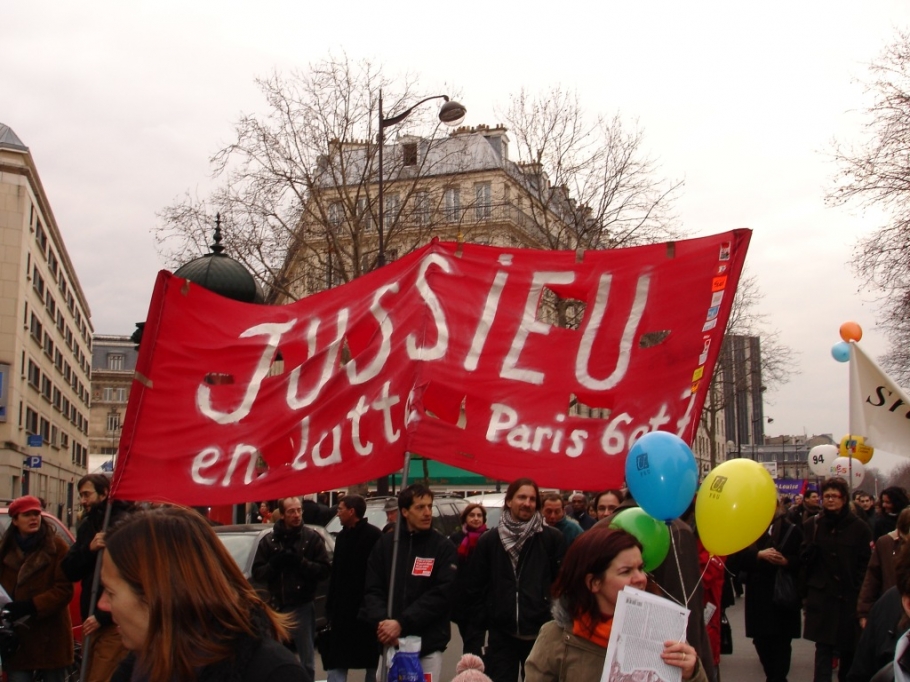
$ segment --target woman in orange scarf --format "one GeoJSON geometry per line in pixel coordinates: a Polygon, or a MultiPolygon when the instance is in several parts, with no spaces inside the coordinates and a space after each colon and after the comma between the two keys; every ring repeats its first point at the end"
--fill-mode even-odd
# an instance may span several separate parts
{"type": "MultiPolygon", "coordinates": [[[[525,664],[525,682],[597,682],[601,680],[618,592],[627,585],[644,590],[647,584],[641,554],[641,545],[635,537],[625,531],[597,527],[584,533],[569,547],[553,587],[553,620],[544,625],[525,664]]],[[[682,669],[682,680],[708,681],[692,646],[685,642],[667,642],[661,655],[665,663],[682,669]]]]}

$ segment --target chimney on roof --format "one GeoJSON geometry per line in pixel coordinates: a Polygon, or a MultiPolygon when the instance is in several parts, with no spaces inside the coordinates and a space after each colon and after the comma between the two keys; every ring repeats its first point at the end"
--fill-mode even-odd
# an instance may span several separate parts
{"type": "Polygon", "coordinates": [[[508,146],[509,140],[506,134],[506,128],[502,124],[498,124],[492,128],[483,127],[486,129],[482,132],[484,137],[493,148],[502,161],[508,161],[508,146]]]}

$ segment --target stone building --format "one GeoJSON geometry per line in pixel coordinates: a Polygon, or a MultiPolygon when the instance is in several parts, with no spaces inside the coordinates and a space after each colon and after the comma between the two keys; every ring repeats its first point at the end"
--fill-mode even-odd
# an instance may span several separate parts
{"type": "Polygon", "coordinates": [[[72,526],[76,482],[87,470],[90,393],[90,360],[92,352],[92,332],[89,307],[29,150],[9,127],[0,123],[0,327],[0,498],[13,498],[26,492],[46,499],[50,511],[72,526]]]}
{"type": "Polygon", "coordinates": [[[91,371],[91,387],[92,397],[89,433],[89,471],[111,471],[113,467],[113,458],[117,451],[121,430],[138,355],[135,345],[129,336],[104,335],[96,334],[93,340],[91,371]]]}

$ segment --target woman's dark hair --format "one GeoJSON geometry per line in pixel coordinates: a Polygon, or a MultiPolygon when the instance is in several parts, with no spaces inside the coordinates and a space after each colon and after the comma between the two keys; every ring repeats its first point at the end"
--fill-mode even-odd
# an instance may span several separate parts
{"type": "MultiPolygon", "coordinates": [[[[15,538],[20,532],[11,522],[0,540],[0,559],[6,556],[15,543],[15,538]]],[[[37,538],[36,543],[37,546],[43,545],[46,537],[48,533],[55,534],[55,529],[42,515],[39,529],[36,533],[37,538]]]]}
{"type": "Polygon", "coordinates": [[[827,490],[835,490],[839,492],[846,503],[849,499],[849,487],[847,483],[843,478],[837,477],[833,477],[825,480],[821,487],[822,494],[827,490]]]}
{"type": "Polygon", "coordinates": [[[287,639],[288,617],[277,613],[267,606],[245,578],[233,559],[204,518],[193,510],[179,507],[164,507],[132,514],[116,525],[106,534],[103,561],[111,561],[121,577],[147,606],[149,613],[148,633],[141,649],[136,651],[137,669],[143,678],[156,682],[196,679],[198,669],[217,662],[230,659],[235,655],[237,638],[243,635],[259,638],[265,634],[256,631],[254,621],[264,618],[279,639],[287,639]]]}
{"type": "Polygon", "coordinates": [[[902,510],[910,505],[910,501],[905,491],[901,487],[893,486],[884,489],[880,495],[880,500],[887,494],[892,506],[892,514],[899,514],[902,510]]]}
{"type": "Polygon", "coordinates": [[[471,503],[463,510],[460,516],[461,521],[463,528],[466,527],[467,522],[467,518],[470,513],[476,509],[480,509],[482,513],[483,519],[483,523],[485,524],[487,520],[487,513],[485,508],[481,504],[475,503],[471,503]]]}
{"type": "Polygon", "coordinates": [[[570,615],[574,619],[587,614],[590,619],[592,632],[603,619],[597,600],[589,585],[588,577],[601,578],[615,558],[623,551],[636,547],[641,550],[642,546],[636,537],[623,530],[599,527],[595,527],[579,535],[566,553],[551,591],[555,598],[562,598],[570,615]]]}

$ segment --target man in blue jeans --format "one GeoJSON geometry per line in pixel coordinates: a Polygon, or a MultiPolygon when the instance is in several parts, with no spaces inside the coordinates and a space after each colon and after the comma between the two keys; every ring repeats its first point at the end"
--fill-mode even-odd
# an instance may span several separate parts
{"type": "Polygon", "coordinates": [[[317,583],[329,576],[331,566],[324,542],[320,535],[303,524],[302,503],[300,497],[289,497],[279,501],[280,518],[271,532],[261,539],[253,565],[253,576],[255,580],[267,584],[273,607],[282,613],[292,614],[297,622],[291,633],[301,662],[307,675],[308,682],[314,682],[315,676],[314,659],[314,638],[315,618],[313,601],[317,583]]]}

